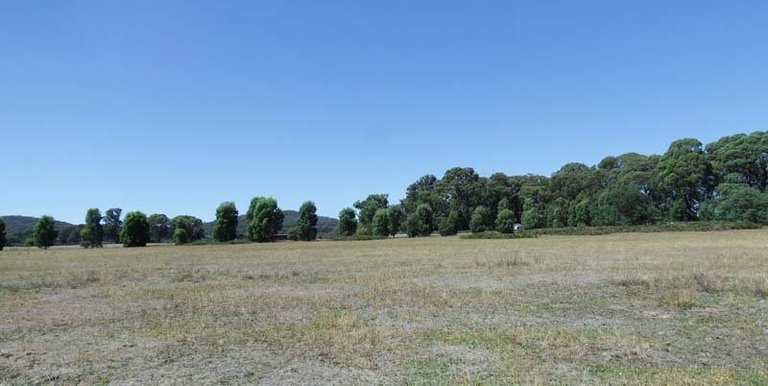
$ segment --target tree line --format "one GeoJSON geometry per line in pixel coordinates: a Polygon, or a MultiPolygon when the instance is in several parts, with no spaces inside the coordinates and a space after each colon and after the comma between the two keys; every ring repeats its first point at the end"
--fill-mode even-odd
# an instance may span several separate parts
{"type": "MultiPolygon", "coordinates": [[[[87,248],[100,248],[106,242],[121,243],[127,247],[140,247],[152,242],[158,243],[172,241],[176,244],[184,244],[204,239],[207,235],[202,220],[193,216],[181,215],[169,219],[165,214],[153,214],[148,216],[139,211],[128,212],[121,220],[122,208],[110,208],[103,217],[99,208],[91,208],[86,211],[84,224],[64,229],[66,240],[72,240],[75,233],[80,246],[87,248]]],[[[251,200],[246,216],[247,224],[247,239],[256,242],[273,242],[283,225],[284,216],[275,199],[270,197],[256,197],[251,200]]],[[[211,239],[217,242],[231,242],[238,237],[237,231],[239,212],[233,202],[223,202],[218,206],[211,239]]],[[[289,237],[294,240],[311,241],[317,237],[317,218],[315,202],[307,201],[301,205],[297,222],[289,230],[289,237]]],[[[35,246],[46,249],[62,239],[61,231],[55,229],[53,216],[44,215],[37,222],[25,242],[26,246],[35,246]]],[[[5,222],[0,218],[0,251],[6,244],[5,222]]]]}
{"type": "MultiPolygon", "coordinates": [[[[768,224],[768,132],[757,132],[727,136],[706,145],[693,137],[673,141],[663,155],[647,155],[632,153],[606,157],[592,167],[579,163],[567,163],[549,177],[531,174],[511,176],[499,172],[486,177],[480,176],[470,167],[456,167],[447,170],[441,178],[428,174],[421,177],[407,187],[405,199],[390,205],[387,194],[372,194],[340,211],[337,236],[393,236],[401,232],[413,237],[430,235],[435,231],[446,236],[462,231],[482,232],[492,230],[509,233],[519,224],[528,229],[592,226],[639,225],[706,220],[741,221],[768,224]]],[[[170,219],[162,214],[145,215],[140,212],[129,212],[122,221],[120,208],[111,208],[103,216],[96,207],[86,212],[85,223],[75,230],[68,230],[67,238],[77,238],[83,247],[100,247],[104,240],[136,246],[171,240],[178,245],[206,238],[202,220],[184,215],[170,219]]],[[[254,197],[246,214],[248,240],[259,242],[273,241],[281,228],[284,216],[275,199],[270,197],[254,197]]],[[[233,202],[224,202],[217,209],[212,238],[219,242],[233,241],[237,236],[238,211],[233,202]]],[[[314,240],[317,234],[316,205],[308,200],[300,207],[298,223],[288,231],[290,238],[296,240],[314,240]]],[[[46,248],[62,236],[53,229],[54,220],[43,215],[26,243],[46,248]]],[[[6,243],[5,224],[0,218],[0,250],[6,243]]]]}
{"type": "Polygon", "coordinates": [[[409,236],[426,236],[437,230],[441,235],[451,235],[461,231],[482,232],[492,230],[511,233],[518,222],[527,229],[591,226],[637,225],[706,220],[741,221],[768,223],[768,195],[765,191],[768,184],[768,132],[757,132],[727,136],[706,145],[693,137],[673,141],[664,154],[651,156],[633,153],[605,157],[598,164],[591,167],[581,163],[567,163],[549,177],[531,174],[511,176],[498,172],[484,178],[468,166],[448,169],[440,179],[430,174],[424,175],[407,187],[405,198],[391,206],[387,194],[372,194],[340,212],[339,235],[386,236],[402,231],[409,236]]]}

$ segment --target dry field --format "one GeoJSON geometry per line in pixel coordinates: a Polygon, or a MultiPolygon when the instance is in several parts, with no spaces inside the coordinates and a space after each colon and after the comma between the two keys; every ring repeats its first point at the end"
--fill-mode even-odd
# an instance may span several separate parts
{"type": "Polygon", "coordinates": [[[28,250],[0,251],[0,384],[135,384],[517,384],[768,384],[768,230],[699,233],[664,233],[501,240],[463,240],[456,238],[403,239],[359,242],[328,242],[172,247],[28,250]]]}

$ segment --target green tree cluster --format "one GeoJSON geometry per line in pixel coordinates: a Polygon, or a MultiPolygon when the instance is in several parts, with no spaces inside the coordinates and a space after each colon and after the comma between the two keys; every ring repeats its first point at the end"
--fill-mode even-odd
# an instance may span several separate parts
{"type": "Polygon", "coordinates": [[[166,241],[171,238],[172,234],[172,230],[171,221],[165,214],[153,214],[148,216],[148,220],[150,232],[150,242],[155,243],[160,243],[166,241]]]}
{"type": "Polygon", "coordinates": [[[91,208],[87,210],[84,225],[80,231],[80,245],[85,248],[93,248],[102,247],[103,245],[104,232],[102,224],[102,215],[98,208],[91,208]]]}
{"type": "MultiPolygon", "coordinates": [[[[741,220],[762,222],[760,193],[764,193],[768,184],[768,132],[757,131],[749,134],[735,134],[706,145],[693,138],[685,138],[672,142],[666,152],[660,155],[646,155],[631,153],[606,157],[593,167],[578,163],[568,163],[550,176],[528,175],[508,176],[503,173],[495,173],[488,177],[479,176],[471,167],[457,167],[447,170],[441,178],[426,174],[407,187],[405,198],[400,202],[406,226],[416,224],[415,212],[420,205],[428,205],[433,211],[434,220],[441,235],[451,235],[461,231],[500,230],[495,222],[504,210],[512,211],[512,226],[520,222],[525,228],[566,227],[615,225],[636,225],[675,221],[695,221],[701,219],[741,220]]],[[[381,206],[367,205],[371,200],[367,199],[354,206],[370,219],[381,206]]],[[[508,214],[504,214],[504,228],[508,229],[508,214]]]]}
{"type": "Polygon", "coordinates": [[[299,216],[296,223],[289,231],[289,237],[294,240],[307,241],[315,240],[317,236],[317,227],[318,217],[316,213],[317,209],[315,203],[311,201],[306,201],[301,206],[299,210],[299,216]]]}
{"type": "Polygon", "coordinates": [[[55,229],[55,221],[53,217],[44,214],[35,225],[33,231],[33,237],[34,245],[45,250],[54,245],[58,233],[55,229]]]}
{"type": "Polygon", "coordinates": [[[206,237],[204,225],[201,219],[190,215],[180,215],[170,219],[171,233],[173,235],[174,243],[181,244],[189,242],[193,242],[204,239],[206,237]],[[176,236],[179,229],[184,230],[185,237],[183,242],[179,242],[176,236]]]}
{"type": "Polygon", "coordinates": [[[124,221],[121,227],[120,237],[125,247],[142,247],[146,246],[150,238],[150,228],[148,219],[146,215],[139,211],[134,211],[126,214],[124,221]]]}
{"type": "Polygon", "coordinates": [[[104,238],[116,244],[121,242],[121,230],[123,225],[123,221],[121,220],[122,208],[111,208],[106,211],[103,219],[104,223],[104,238]]]}
{"type": "Polygon", "coordinates": [[[248,224],[248,237],[251,241],[260,242],[274,242],[278,233],[282,227],[284,216],[275,199],[271,197],[254,197],[251,202],[246,217],[248,224]]]}
{"type": "Polygon", "coordinates": [[[222,202],[216,210],[216,217],[213,232],[213,240],[220,242],[228,242],[234,240],[237,236],[238,215],[239,215],[238,211],[234,202],[222,202]]]}
{"type": "Polygon", "coordinates": [[[358,223],[354,209],[350,208],[345,208],[340,211],[339,217],[339,221],[337,227],[337,235],[346,237],[351,236],[356,234],[358,226],[358,223]]]}

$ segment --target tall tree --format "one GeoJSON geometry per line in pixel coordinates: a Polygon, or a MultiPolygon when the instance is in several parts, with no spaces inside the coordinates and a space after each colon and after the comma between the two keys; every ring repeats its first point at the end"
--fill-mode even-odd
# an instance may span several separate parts
{"type": "Polygon", "coordinates": [[[400,205],[390,205],[387,210],[388,227],[389,235],[393,237],[397,235],[400,230],[403,214],[402,209],[400,205]]]}
{"type": "Polygon", "coordinates": [[[514,214],[511,210],[507,209],[502,209],[498,214],[495,223],[495,228],[497,232],[504,233],[513,233],[514,231],[515,219],[514,214]]]}
{"type": "Polygon", "coordinates": [[[34,242],[36,246],[43,249],[47,249],[54,244],[58,233],[54,228],[55,220],[50,216],[44,214],[34,226],[33,233],[34,242]]]}
{"type": "Polygon", "coordinates": [[[100,210],[97,208],[91,208],[87,210],[84,226],[80,231],[81,241],[80,245],[86,248],[94,248],[103,246],[103,242],[104,232],[102,224],[102,216],[100,210]]]}
{"type": "Polygon", "coordinates": [[[457,227],[460,230],[465,230],[469,228],[470,217],[474,208],[482,203],[483,199],[483,183],[478,175],[473,168],[465,167],[466,168],[455,167],[446,171],[443,177],[437,184],[438,189],[443,199],[447,202],[450,209],[456,211],[458,216],[457,227]]]}
{"type": "Polygon", "coordinates": [[[697,213],[700,203],[711,195],[714,185],[714,175],[712,171],[712,166],[702,148],[701,142],[693,138],[686,138],[673,142],[667,151],[660,159],[657,167],[657,171],[663,187],[669,196],[667,212],[672,220],[690,221],[697,219],[697,213]]]}
{"type": "Polygon", "coordinates": [[[222,202],[216,210],[216,218],[213,230],[213,240],[221,242],[226,242],[234,240],[237,235],[238,216],[239,214],[234,202],[222,202]]]}
{"type": "Polygon", "coordinates": [[[430,236],[434,228],[433,219],[433,210],[426,204],[422,204],[417,207],[415,211],[407,216],[405,224],[405,230],[409,237],[424,236],[430,236]]]}
{"type": "Polygon", "coordinates": [[[292,239],[304,241],[311,241],[315,239],[317,235],[317,227],[318,217],[316,213],[316,207],[313,201],[306,201],[300,207],[296,224],[292,227],[289,233],[292,239]]]}
{"type": "Polygon", "coordinates": [[[340,236],[351,236],[355,234],[357,230],[358,223],[356,217],[354,209],[350,208],[345,208],[340,211],[339,218],[337,233],[340,236]]]}
{"type": "Polygon", "coordinates": [[[107,240],[110,240],[114,243],[120,243],[121,228],[123,224],[120,218],[121,217],[122,209],[120,208],[110,208],[105,212],[104,221],[104,235],[107,240]]]}
{"type": "Polygon", "coordinates": [[[265,198],[262,197],[252,200],[252,208],[250,208],[247,216],[251,218],[248,229],[248,236],[250,240],[258,242],[274,242],[277,234],[282,227],[284,216],[275,199],[270,197],[265,198]]]}
{"type": "Polygon", "coordinates": [[[148,217],[148,221],[150,228],[150,242],[159,243],[171,238],[171,226],[170,219],[164,214],[153,214],[148,217]]]}
{"type": "Polygon", "coordinates": [[[768,223],[768,193],[760,192],[758,187],[752,187],[746,184],[742,184],[722,183],[717,188],[717,192],[714,198],[705,202],[701,207],[702,216],[709,220],[742,221],[747,221],[757,223],[768,223]]]}
{"type": "Polygon", "coordinates": [[[179,215],[172,218],[170,222],[172,231],[173,233],[177,229],[181,228],[185,230],[189,242],[200,240],[205,238],[205,228],[201,219],[188,215],[179,215]]]}
{"type": "Polygon", "coordinates": [[[387,212],[387,209],[378,209],[374,215],[371,226],[371,230],[373,235],[378,236],[383,236],[385,237],[389,235],[387,212]]]}
{"type": "Polygon", "coordinates": [[[6,233],[6,225],[5,221],[1,218],[0,219],[0,250],[1,252],[4,248],[7,242],[6,233]]]}
{"type": "Polygon", "coordinates": [[[490,210],[484,206],[479,206],[474,209],[472,214],[470,224],[470,228],[471,232],[476,233],[481,233],[493,229],[492,223],[493,219],[492,214],[490,210]]]}
{"type": "Polygon", "coordinates": [[[413,213],[419,205],[424,204],[430,205],[436,215],[443,215],[448,213],[448,205],[441,195],[439,189],[437,177],[431,174],[428,174],[421,177],[416,181],[407,187],[405,198],[401,201],[402,209],[405,213],[413,213]]]}
{"type": "Polygon", "coordinates": [[[761,192],[765,191],[768,184],[768,132],[757,131],[748,135],[740,134],[724,137],[717,141],[707,145],[705,149],[709,155],[713,166],[713,170],[722,181],[727,177],[731,180],[758,188],[761,192]]]}
{"type": "Polygon", "coordinates": [[[359,211],[358,220],[359,218],[359,224],[357,232],[359,234],[371,234],[372,232],[371,228],[373,217],[378,209],[386,209],[388,205],[388,194],[371,194],[364,200],[355,202],[352,206],[359,211]]]}
{"type": "Polygon", "coordinates": [[[121,238],[125,247],[144,247],[148,243],[150,234],[149,231],[149,223],[146,215],[139,211],[134,211],[126,214],[124,223],[122,224],[121,231],[121,238]]]}
{"type": "Polygon", "coordinates": [[[457,227],[458,217],[457,212],[452,210],[449,214],[441,219],[438,225],[438,231],[441,236],[451,236],[457,234],[457,227]]]}

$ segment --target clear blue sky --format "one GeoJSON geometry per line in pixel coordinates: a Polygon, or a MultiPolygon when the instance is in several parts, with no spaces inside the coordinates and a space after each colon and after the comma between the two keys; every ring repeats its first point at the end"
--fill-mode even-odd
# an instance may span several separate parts
{"type": "Polygon", "coordinates": [[[594,165],[605,156],[628,152],[663,153],[671,140],[692,136],[706,143],[732,133],[768,129],[768,0],[540,1],[334,1],[88,1],[5,1],[0,3],[0,214],[49,215],[65,221],[81,223],[88,207],[138,209],[146,213],[191,214],[210,221],[219,202],[232,199],[244,213],[252,196],[273,195],[283,209],[296,209],[305,199],[315,200],[320,214],[331,216],[370,193],[388,193],[394,202],[403,197],[406,186],[428,172],[440,176],[452,166],[471,166],[484,176],[494,172],[550,174],[569,161],[594,165]]]}

